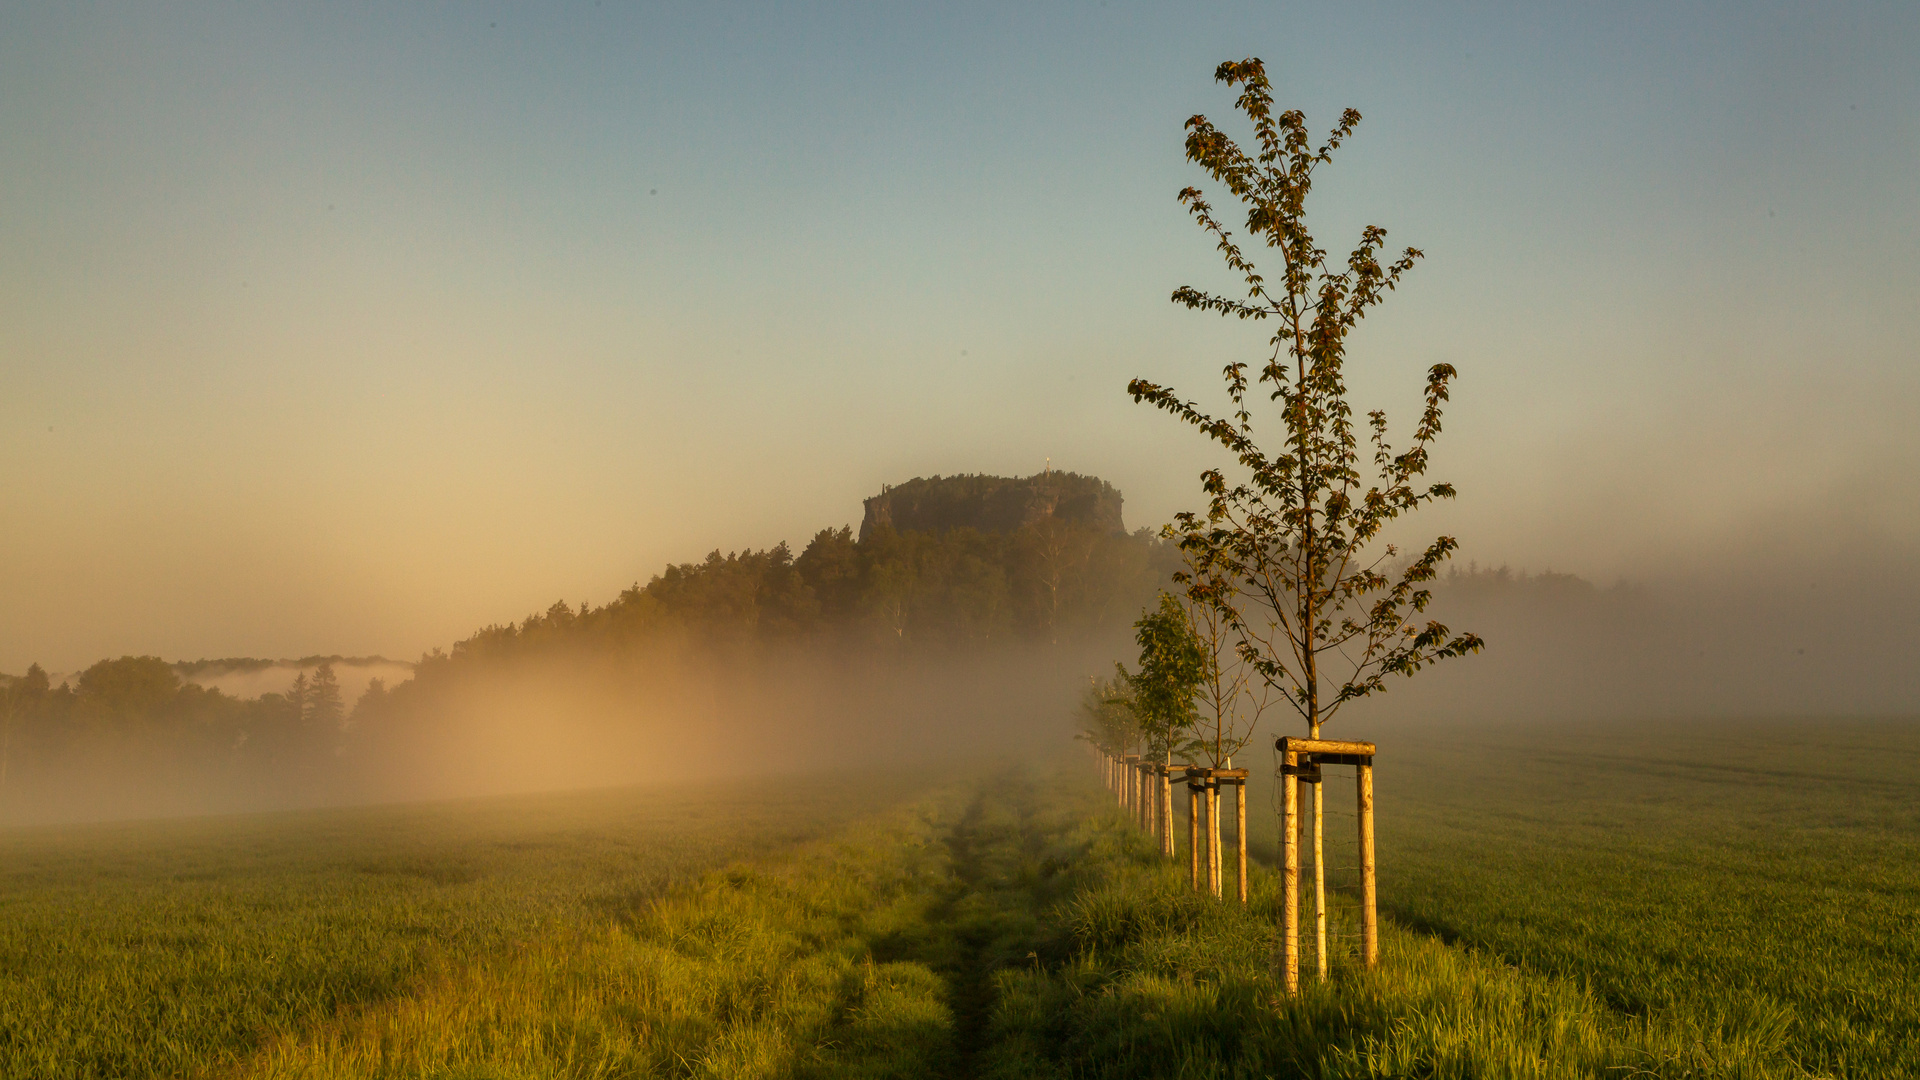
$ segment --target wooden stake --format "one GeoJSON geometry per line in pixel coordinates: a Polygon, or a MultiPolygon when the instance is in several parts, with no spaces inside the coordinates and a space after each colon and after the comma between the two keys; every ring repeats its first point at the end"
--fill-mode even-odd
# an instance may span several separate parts
{"type": "Polygon", "coordinates": [[[1236,807],[1237,885],[1239,902],[1243,905],[1248,903],[1247,845],[1246,838],[1247,809],[1246,804],[1246,779],[1240,779],[1235,782],[1236,798],[1236,807]]]}
{"type": "Polygon", "coordinates": [[[1321,782],[1317,781],[1309,785],[1313,798],[1314,911],[1317,954],[1317,972],[1320,982],[1327,982],[1330,973],[1328,950],[1328,915],[1326,903],[1323,830],[1324,816],[1324,790],[1321,782]]]}
{"type": "Polygon", "coordinates": [[[1208,788],[1209,810],[1209,885],[1211,894],[1216,898],[1221,897],[1223,892],[1221,847],[1220,798],[1220,781],[1215,778],[1210,780],[1208,788]]]}
{"type": "Polygon", "coordinates": [[[1157,793],[1153,775],[1153,768],[1151,764],[1143,763],[1142,772],[1143,794],[1141,827],[1150,835],[1154,834],[1158,816],[1154,804],[1157,793]]]}
{"type": "Polygon", "coordinates": [[[1191,773],[1188,778],[1189,806],[1189,840],[1190,886],[1195,892],[1200,889],[1200,863],[1201,853],[1199,815],[1199,790],[1191,773]]]}
{"type": "Polygon", "coordinates": [[[1374,841],[1373,792],[1371,764],[1360,764],[1356,768],[1361,881],[1363,952],[1364,965],[1368,968],[1376,967],[1378,958],[1378,929],[1376,907],[1376,887],[1374,841]]]}
{"type": "Polygon", "coordinates": [[[1213,800],[1213,781],[1210,776],[1202,780],[1201,798],[1203,813],[1202,840],[1202,891],[1211,895],[1213,889],[1214,862],[1212,837],[1215,814],[1213,800]]]}
{"type": "Polygon", "coordinates": [[[1163,843],[1163,854],[1169,858],[1177,857],[1177,847],[1174,834],[1174,814],[1172,800],[1171,767],[1163,765],[1160,770],[1161,820],[1163,843]]]}
{"type": "Polygon", "coordinates": [[[1135,799],[1134,805],[1136,826],[1145,828],[1147,824],[1145,801],[1146,791],[1144,762],[1137,762],[1134,769],[1135,799]]]}
{"type": "Polygon", "coordinates": [[[1167,838],[1163,826],[1164,808],[1163,789],[1166,766],[1156,763],[1149,777],[1151,789],[1150,808],[1152,816],[1151,831],[1157,842],[1156,847],[1164,853],[1167,838]]]}
{"type": "Polygon", "coordinates": [[[1150,808],[1152,820],[1150,830],[1157,842],[1157,847],[1164,851],[1165,837],[1162,828],[1163,807],[1162,792],[1162,780],[1165,767],[1155,763],[1148,779],[1151,787],[1150,808]]]}
{"type": "Polygon", "coordinates": [[[1289,996],[1297,995],[1299,988],[1299,848],[1298,840],[1299,784],[1292,772],[1297,768],[1299,754],[1288,750],[1283,754],[1284,770],[1281,778],[1282,794],[1283,895],[1281,936],[1283,953],[1282,974],[1284,989],[1289,996]]]}

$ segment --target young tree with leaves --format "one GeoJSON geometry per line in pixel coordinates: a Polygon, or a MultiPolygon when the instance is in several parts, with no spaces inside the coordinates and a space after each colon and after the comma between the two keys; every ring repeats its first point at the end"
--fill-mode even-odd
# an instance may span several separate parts
{"type": "MultiPolygon", "coordinates": [[[[1369,224],[1342,264],[1331,264],[1304,221],[1315,168],[1326,163],[1362,118],[1350,108],[1317,150],[1299,110],[1275,113],[1270,83],[1260,60],[1221,63],[1215,79],[1241,91],[1234,104],[1254,127],[1252,155],[1201,114],[1186,122],[1185,155],[1245,207],[1245,233],[1279,259],[1279,277],[1270,282],[1198,188],[1184,188],[1179,198],[1246,286],[1243,297],[1180,286],[1171,300],[1191,309],[1274,326],[1260,365],[1232,362],[1222,370],[1230,411],[1217,417],[1169,388],[1138,378],[1127,387],[1131,395],[1190,423],[1231,454],[1238,468],[1202,472],[1208,509],[1177,518],[1181,546],[1200,568],[1235,583],[1232,625],[1240,654],[1266,684],[1281,693],[1300,715],[1312,739],[1344,704],[1385,689],[1389,675],[1411,676],[1428,664],[1480,650],[1482,639],[1421,618],[1432,596],[1426,586],[1458,544],[1442,535],[1402,565],[1381,530],[1422,504],[1455,496],[1453,486],[1423,480],[1455,368],[1439,363],[1427,371],[1424,409],[1405,450],[1389,446],[1385,413],[1366,414],[1372,481],[1362,478],[1362,449],[1344,379],[1347,339],[1367,313],[1392,291],[1423,253],[1411,247],[1383,264],[1386,230],[1369,224]],[[1275,407],[1256,431],[1255,407],[1263,394],[1275,407]],[[1279,446],[1261,446],[1269,421],[1278,427],[1279,446]]],[[[1315,903],[1324,972],[1325,914],[1321,799],[1314,799],[1315,903]]]]}
{"type": "Polygon", "coordinates": [[[1157,608],[1146,610],[1135,624],[1137,642],[1140,648],[1138,672],[1126,676],[1131,708],[1142,734],[1143,754],[1157,767],[1152,793],[1153,830],[1161,836],[1163,854],[1173,854],[1170,802],[1166,790],[1166,770],[1173,752],[1191,731],[1198,716],[1194,697],[1207,675],[1208,658],[1178,598],[1162,591],[1157,608]]]}
{"type": "MultiPolygon", "coordinates": [[[[1191,737],[1183,748],[1192,759],[1205,760],[1212,769],[1233,769],[1233,758],[1251,739],[1272,692],[1239,653],[1236,625],[1235,585],[1218,562],[1201,566],[1192,552],[1183,551],[1187,565],[1172,576],[1183,587],[1184,607],[1194,635],[1206,658],[1204,676],[1196,693],[1197,714],[1191,737]]],[[[1220,786],[1216,779],[1206,785],[1206,888],[1220,896],[1223,877],[1222,860],[1220,786]]],[[[1237,892],[1243,904],[1246,900],[1245,782],[1233,783],[1240,827],[1236,833],[1237,892]]],[[[1168,537],[1178,541],[1179,535],[1168,528],[1168,537]]]]}
{"type": "Polygon", "coordinates": [[[1107,782],[1118,797],[1122,794],[1119,768],[1127,747],[1137,737],[1135,720],[1128,702],[1124,677],[1122,673],[1114,679],[1089,678],[1087,687],[1082,694],[1080,713],[1081,730],[1077,737],[1090,743],[1102,754],[1105,765],[1107,782]]]}
{"type": "MultiPolygon", "coordinates": [[[[1268,689],[1240,653],[1234,628],[1238,621],[1235,584],[1218,561],[1202,566],[1192,551],[1183,551],[1187,565],[1172,576],[1181,588],[1188,621],[1206,658],[1204,676],[1196,693],[1197,715],[1191,737],[1180,749],[1216,768],[1232,768],[1232,759],[1250,741],[1269,701],[1268,689]]],[[[1181,535],[1169,529],[1166,535],[1177,542],[1181,535]]]]}

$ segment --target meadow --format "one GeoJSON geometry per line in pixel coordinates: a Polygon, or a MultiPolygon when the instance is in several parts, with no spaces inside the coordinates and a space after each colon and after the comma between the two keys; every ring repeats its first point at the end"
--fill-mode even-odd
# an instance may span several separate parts
{"type": "Polygon", "coordinates": [[[1401,923],[1476,946],[1525,968],[1579,979],[1616,1010],[1632,1015],[1680,1013],[1777,1041],[1784,1054],[1815,1075],[1920,1078],[1920,723],[1912,721],[1697,721],[1501,728],[1455,738],[1409,737],[1381,778],[1402,812],[1382,822],[1385,905],[1401,923]]]}
{"type": "Polygon", "coordinates": [[[594,942],[673,887],[734,862],[766,858],[847,827],[907,797],[925,778],[903,776],[864,784],[836,774],[732,786],[713,783],[445,803],[0,831],[0,1077],[15,1078],[247,1075],[273,1072],[285,1040],[523,965],[585,956],[594,942]]]}
{"type": "MultiPolygon", "coordinates": [[[[1383,964],[1282,999],[1273,981],[1275,877],[1257,865],[1249,908],[1200,898],[1107,803],[1086,763],[894,776],[871,785],[834,775],[765,781],[748,791],[682,787],[0,834],[0,1077],[813,1077],[1917,1077],[1914,915],[1920,911],[1920,739],[1907,724],[1702,723],[1383,733],[1380,781],[1383,964]]],[[[1256,793],[1256,851],[1270,846],[1272,822],[1256,793]]]]}

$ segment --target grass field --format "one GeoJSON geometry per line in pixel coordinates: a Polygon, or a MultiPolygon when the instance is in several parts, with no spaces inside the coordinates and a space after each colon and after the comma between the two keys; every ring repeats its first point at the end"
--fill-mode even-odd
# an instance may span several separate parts
{"type": "MultiPolygon", "coordinates": [[[[1920,1078],[1920,721],[1704,721],[1604,725],[1476,727],[1457,731],[1385,732],[1379,768],[1381,904],[1397,921],[1532,971],[1576,978],[1623,1014],[1682,1016],[1692,1023],[1745,1032],[1816,1075],[1920,1078]]],[[[1262,854],[1273,851],[1274,820],[1267,812],[1254,831],[1262,854]]],[[[1344,809],[1350,788],[1336,787],[1328,805],[1344,809]]],[[[1269,789],[1253,798],[1265,810],[1269,789]]]]}
{"type": "Polygon", "coordinates": [[[1394,769],[1383,782],[1400,784],[1406,817],[1385,827],[1382,858],[1394,860],[1387,905],[1404,922],[1487,948],[1530,969],[1580,977],[1617,1008],[1635,1014],[1672,1008],[1761,1029],[1777,1025],[1782,1043],[1813,1073],[1865,1077],[1920,1077],[1920,722],[1710,722],[1499,732],[1501,737],[1413,745],[1420,766],[1394,769]]]}
{"type": "Polygon", "coordinates": [[[0,833],[0,1077],[27,1078],[243,1074],[280,1039],[531,957],[567,954],[664,892],[734,860],[764,858],[847,826],[903,799],[925,779],[902,777],[867,787],[826,776],[765,782],[731,795],[719,787],[626,791],[0,833]]]}
{"type": "Polygon", "coordinates": [[[1087,783],[1089,770],[899,777],[876,789],[825,776],[765,783],[750,801],[682,788],[0,834],[0,1077],[1240,1076],[1379,1077],[1916,1077],[1915,913],[1920,913],[1920,738],[1904,724],[1825,725],[1834,753],[1795,757],[1805,725],[1723,724],[1381,737],[1384,964],[1280,1003],[1272,979],[1274,878],[1258,869],[1250,910],[1197,899],[1087,783]]]}

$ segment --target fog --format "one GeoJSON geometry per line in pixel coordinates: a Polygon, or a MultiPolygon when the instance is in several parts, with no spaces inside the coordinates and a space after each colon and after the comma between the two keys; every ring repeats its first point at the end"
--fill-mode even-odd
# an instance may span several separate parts
{"type": "Polygon", "coordinates": [[[454,692],[433,722],[406,736],[421,743],[399,746],[388,760],[406,765],[374,774],[372,789],[439,795],[697,779],[723,784],[728,776],[799,772],[867,765],[882,768],[915,763],[1048,754],[1063,746],[1083,671],[1106,651],[1075,647],[992,649],[957,657],[891,660],[824,647],[803,647],[764,657],[750,669],[689,657],[632,667],[550,660],[481,676],[454,692]]]}
{"type": "Polygon", "coordinates": [[[1920,667],[1912,662],[1920,627],[1920,588],[1909,578],[1829,565],[1820,572],[1756,575],[1744,580],[1619,583],[1604,589],[1567,576],[1480,575],[1443,590],[1433,612],[1455,628],[1478,632],[1488,641],[1484,652],[1393,683],[1387,696],[1355,706],[1349,720],[1359,724],[1369,712],[1401,720],[1424,719],[1452,725],[1483,719],[1557,721],[1612,718],[1807,717],[1920,714],[1920,667]]]}
{"type": "MultiPolygon", "coordinates": [[[[194,665],[182,675],[187,681],[238,698],[257,698],[265,694],[285,694],[299,675],[313,676],[318,664],[281,659],[265,667],[231,667],[218,664],[194,665]]],[[[333,662],[331,667],[339,682],[342,695],[349,703],[356,700],[365,692],[371,680],[378,679],[390,686],[410,679],[414,665],[378,658],[364,661],[350,658],[333,662]]]]}
{"type": "MultiPolygon", "coordinates": [[[[724,784],[732,778],[865,766],[882,769],[933,762],[1054,757],[1071,747],[1077,698],[1087,678],[1135,657],[1124,625],[1054,643],[1025,641],[963,649],[922,649],[832,638],[722,647],[672,635],[618,648],[552,649],[493,659],[428,660],[419,670],[389,661],[337,664],[348,708],[332,731],[280,736],[269,714],[219,727],[211,712],[167,728],[142,720],[109,739],[102,719],[77,708],[64,741],[31,758],[32,732],[15,720],[0,802],[0,821],[11,824],[442,798],[628,784],[724,784]],[[350,708],[375,676],[395,689],[350,708]]],[[[1540,728],[1633,718],[1671,724],[1735,716],[1819,724],[1823,718],[1920,716],[1920,669],[1912,655],[1920,634],[1920,588],[1904,565],[1861,562],[1750,563],[1739,573],[1596,584],[1569,574],[1466,565],[1437,583],[1430,616],[1486,638],[1485,651],[1389,683],[1387,693],[1347,705],[1327,726],[1329,736],[1375,738],[1524,723],[1540,728]]],[[[286,661],[261,669],[195,667],[190,682],[239,698],[284,692],[301,665],[286,661]]],[[[1250,750],[1299,725],[1283,706],[1270,711],[1250,750]]]]}
{"type": "MultiPolygon", "coordinates": [[[[818,643],[754,650],[755,656],[724,659],[699,648],[665,646],[623,655],[559,655],[437,671],[347,715],[334,732],[274,735],[272,721],[211,740],[144,728],[112,738],[85,729],[37,762],[24,763],[16,740],[13,767],[0,790],[0,824],[23,824],[436,799],[633,784],[726,784],[737,778],[871,766],[875,769],[986,758],[1013,760],[1056,754],[1070,737],[1073,706],[1087,671],[1100,669],[1118,649],[1111,643],[980,648],[956,655],[924,655],[818,643]]],[[[263,686],[277,674],[258,671],[240,686],[263,686]]]]}

